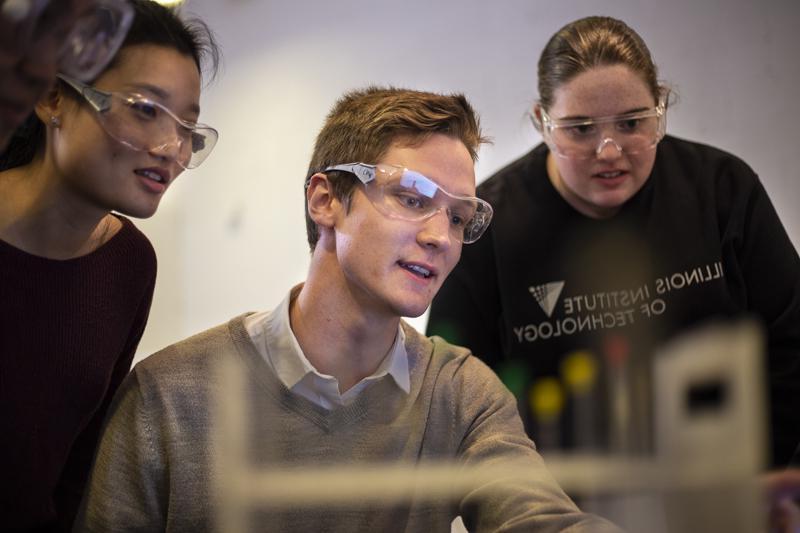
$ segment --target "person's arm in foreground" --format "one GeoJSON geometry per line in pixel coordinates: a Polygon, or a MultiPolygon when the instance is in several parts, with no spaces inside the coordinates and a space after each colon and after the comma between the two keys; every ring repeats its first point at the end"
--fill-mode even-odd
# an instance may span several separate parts
{"type": "Polygon", "coordinates": [[[590,532],[621,531],[618,527],[598,517],[581,512],[562,490],[546,469],[544,462],[523,429],[514,398],[491,370],[474,357],[469,357],[447,378],[452,384],[456,408],[456,424],[465,430],[458,455],[459,460],[467,467],[508,469],[508,476],[500,477],[468,493],[461,502],[460,511],[468,531],[585,531],[590,532]]]}

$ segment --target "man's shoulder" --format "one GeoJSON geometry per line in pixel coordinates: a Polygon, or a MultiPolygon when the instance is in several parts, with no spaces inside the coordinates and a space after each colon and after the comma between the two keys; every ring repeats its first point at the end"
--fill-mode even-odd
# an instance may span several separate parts
{"type": "Polygon", "coordinates": [[[456,379],[468,384],[472,383],[476,384],[481,383],[485,385],[489,382],[499,381],[495,373],[482,361],[478,357],[474,356],[468,348],[450,343],[443,338],[438,336],[426,337],[408,325],[405,330],[407,348],[409,352],[409,357],[415,356],[424,360],[428,373],[451,380],[456,379]]]}
{"type": "Polygon", "coordinates": [[[182,380],[190,376],[197,376],[210,371],[215,361],[236,355],[250,341],[243,323],[247,313],[235,317],[223,323],[196,334],[160,350],[136,364],[135,370],[138,374],[155,380],[172,379],[182,380]]]}
{"type": "Polygon", "coordinates": [[[430,402],[429,419],[436,425],[446,420],[456,434],[466,435],[475,420],[490,412],[492,424],[497,424],[498,431],[507,431],[511,426],[519,438],[526,441],[517,409],[515,398],[494,372],[467,348],[451,344],[440,337],[434,336],[426,339],[430,347],[430,359],[420,385],[420,396],[430,402]]]}
{"type": "Polygon", "coordinates": [[[440,366],[446,363],[461,361],[470,355],[469,349],[451,344],[439,336],[434,336],[428,337],[406,322],[401,322],[405,336],[406,351],[410,359],[424,362],[427,367],[433,362],[440,366]]]}

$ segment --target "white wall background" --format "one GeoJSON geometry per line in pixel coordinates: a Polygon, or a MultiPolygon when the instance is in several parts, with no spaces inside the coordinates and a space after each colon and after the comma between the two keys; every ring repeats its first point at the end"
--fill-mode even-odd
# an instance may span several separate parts
{"type": "MultiPolygon", "coordinates": [[[[199,15],[213,27],[225,55],[224,68],[203,95],[201,120],[217,127],[222,135],[215,151],[201,168],[185,173],[169,192],[155,218],[138,223],[151,239],[159,256],[159,276],[149,324],[139,350],[138,358],[244,311],[273,308],[292,285],[304,279],[309,257],[304,227],[302,185],[315,136],[329,108],[344,91],[374,83],[430,90],[464,92],[481,115],[485,132],[494,138],[494,145],[482,148],[476,174],[482,179],[531,148],[540,138],[525,119],[525,111],[536,98],[535,73],[539,54],[549,36],[570,20],[597,13],[622,18],[645,38],[659,68],[661,78],[675,87],[681,100],[669,111],[668,132],[721,147],[743,157],[760,175],[796,247],[800,244],[800,212],[794,207],[800,198],[800,86],[800,2],[794,0],[608,0],[548,1],[540,0],[270,1],[266,0],[188,0],[183,13],[199,15]]],[[[413,323],[424,327],[424,316],[413,323]]]]}

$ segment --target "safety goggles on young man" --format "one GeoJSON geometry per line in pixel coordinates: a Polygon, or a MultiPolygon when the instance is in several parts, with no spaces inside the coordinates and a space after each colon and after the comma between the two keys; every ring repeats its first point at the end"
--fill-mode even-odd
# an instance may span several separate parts
{"type": "Polygon", "coordinates": [[[110,136],[129,148],[140,151],[158,151],[168,148],[177,147],[176,162],[185,169],[196,168],[205,160],[217,142],[218,132],[209,126],[185,121],[161,104],[137,94],[102,91],[64,75],[57,75],[60,79],[77,91],[94,108],[99,123],[110,136]]]}
{"type": "MultiPolygon", "coordinates": [[[[125,0],[94,0],[84,11],[78,14],[58,53],[58,71],[82,81],[88,81],[96,77],[107,65],[122,43],[134,18],[134,8],[125,0]]],[[[60,30],[59,23],[66,23],[64,17],[68,17],[66,10],[72,9],[64,0],[6,0],[2,5],[2,14],[12,25],[13,37],[22,50],[29,47],[32,43],[45,39],[52,39],[60,30]]]]}
{"type": "Polygon", "coordinates": [[[337,165],[326,168],[323,172],[341,171],[353,174],[364,184],[367,197],[380,213],[387,217],[411,221],[427,220],[444,209],[450,222],[450,234],[456,240],[465,244],[474,243],[484,232],[492,219],[493,211],[489,203],[476,197],[455,195],[448,192],[433,181],[420,173],[400,166],[385,164],[350,163],[337,165]]]}
{"type": "Polygon", "coordinates": [[[631,155],[654,149],[665,133],[666,123],[666,95],[655,108],[618,115],[593,118],[563,119],[553,119],[541,107],[541,123],[534,123],[541,132],[546,143],[555,154],[563,158],[576,159],[588,159],[599,155],[607,144],[611,144],[621,153],[631,155]]]}

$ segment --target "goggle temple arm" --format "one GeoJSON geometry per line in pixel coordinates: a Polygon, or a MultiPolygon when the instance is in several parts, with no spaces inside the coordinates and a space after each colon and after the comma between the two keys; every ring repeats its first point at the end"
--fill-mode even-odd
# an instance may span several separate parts
{"type": "Polygon", "coordinates": [[[64,74],[58,74],[57,77],[76,91],[98,112],[106,112],[111,106],[110,100],[113,96],[109,93],[103,92],[80,81],[64,74]]]}
{"type": "Polygon", "coordinates": [[[331,166],[326,168],[321,172],[338,171],[350,173],[354,175],[365,185],[376,179],[376,166],[363,163],[352,163],[350,164],[342,164],[331,166]]]}

